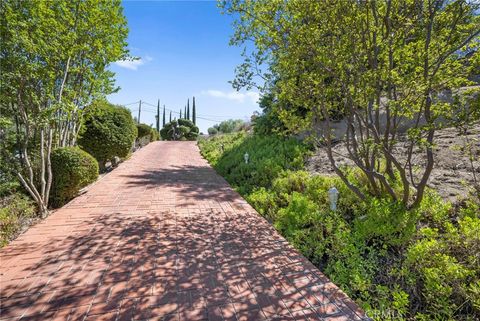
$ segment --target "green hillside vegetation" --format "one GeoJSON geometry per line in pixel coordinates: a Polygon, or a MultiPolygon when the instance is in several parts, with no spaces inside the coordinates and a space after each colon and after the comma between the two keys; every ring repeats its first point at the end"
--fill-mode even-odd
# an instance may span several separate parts
{"type": "MultiPolygon", "coordinates": [[[[303,170],[303,160],[309,153],[309,147],[296,140],[273,136],[251,135],[240,132],[198,141],[202,154],[227,181],[239,191],[258,212],[271,222],[280,233],[359,304],[376,320],[474,320],[480,317],[480,268],[477,255],[480,251],[480,200],[473,195],[457,207],[443,200],[429,189],[419,207],[409,211],[401,202],[392,201],[388,195],[372,197],[360,202],[339,177],[312,175],[303,170]],[[329,209],[328,191],[333,185],[340,191],[337,212],[329,209]],[[244,153],[249,153],[249,164],[244,163],[244,153]]],[[[347,178],[360,186],[365,186],[363,192],[368,193],[365,175],[360,170],[350,169],[347,178]]]]}

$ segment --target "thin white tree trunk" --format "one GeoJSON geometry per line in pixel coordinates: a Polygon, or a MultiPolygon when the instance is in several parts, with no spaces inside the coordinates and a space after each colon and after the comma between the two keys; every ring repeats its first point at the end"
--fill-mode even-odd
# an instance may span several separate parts
{"type": "Polygon", "coordinates": [[[52,175],[51,160],[50,156],[51,156],[52,143],[53,139],[53,130],[50,126],[48,136],[47,151],[46,160],[47,178],[47,182],[46,189],[44,195],[44,203],[48,205],[50,191],[53,177],[52,175]]]}
{"type": "Polygon", "coordinates": [[[45,194],[46,183],[45,176],[45,155],[44,132],[44,128],[41,128],[40,133],[40,154],[41,162],[40,183],[40,196],[43,198],[45,194]]]}

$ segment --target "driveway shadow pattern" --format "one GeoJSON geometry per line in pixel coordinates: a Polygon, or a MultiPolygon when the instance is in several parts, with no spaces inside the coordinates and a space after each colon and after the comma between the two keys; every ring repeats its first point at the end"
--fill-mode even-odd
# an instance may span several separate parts
{"type": "Polygon", "coordinates": [[[155,142],[139,150],[128,160],[93,185],[88,191],[31,228],[8,246],[0,250],[0,320],[257,320],[368,320],[359,307],[297,251],[207,164],[201,156],[195,142],[155,142]]]}

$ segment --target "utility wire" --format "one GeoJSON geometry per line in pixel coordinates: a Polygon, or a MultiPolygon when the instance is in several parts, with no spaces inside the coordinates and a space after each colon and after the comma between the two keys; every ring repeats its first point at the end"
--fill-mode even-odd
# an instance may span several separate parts
{"type": "Polygon", "coordinates": [[[123,106],[127,106],[135,104],[138,104],[139,102],[140,101],[135,101],[137,102],[134,102],[126,104],[120,104],[123,106]]]}
{"type": "MultiPolygon", "coordinates": [[[[223,116],[212,115],[202,114],[197,114],[195,118],[199,119],[216,123],[220,122],[223,120],[232,119],[237,117],[223,116]],[[224,118],[222,119],[216,119],[206,118],[208,117],[219,118],[224,118]]],[[[142,101],[142,111],[156,114],[157,112],[156,110],[157,106],[153,104],[149,103],[145,101],[142,101]],[[154,110],[149,110],[147,106],[153,107],[156,109],[154,110]]],[[[174,114],[178,115],[181,113],[179,112],[169,108],[165,108],[165,110],[173,113],[174,114]]],[[[126,104],[122,104],[122,106],[127,106],[137,104],[140,102],[138,101],[126,104]]],[[[134,109],[130,109],[132,113],[138,111],[138,107],[134,109]]]]}
{"type": "MultiPolygon", "coordinates": [[[[203,114],[197,114],[197,116],[208,117],[222,118],[229,119],[234,118],[236,117],[228,116],[211,115],[203,114]]],[[[144,101],[142,101],[142,104],[145,104],[156,108],[157,106],[144,101]]],[[[170,111],[170,109],[167,108],[165,109],[170,111]]],[[[175,111],[172,110],[172,112],[176,112],[175,111]]],[[[175,113],[179,114],[178,113],[178,112],[175,113]]]]}
{"type": "MultiPolygon", "coordinates": [[[[197,119],[200,119],[217,123],[221,121],[222,120],[217,120],[196,116],[197,119]]],[[[177,114],[179,115],[180,113],[174,110],[167,108],[165,108],[166,111],[170,111],[175,114],[177,114]]],[[[148,105],[156,108],[156,106],[147,102],[142,101],[142,104],[148,105]]],[[[153,112],[155,111],[150,111],[153,112]]]]}

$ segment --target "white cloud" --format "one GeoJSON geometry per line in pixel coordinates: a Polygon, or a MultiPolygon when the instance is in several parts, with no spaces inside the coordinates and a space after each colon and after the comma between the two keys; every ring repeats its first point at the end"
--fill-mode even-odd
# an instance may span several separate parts
{"type": "Polygon", "coordinates": [[[257,92],[252,91],[248,91],[244,93],[236,91],[226,92],[218,90],[205,90],[207,91],[202,91],[202,94],[217,98],[221,98],[231,100],[242,103],[249,98],[253,103],[257,103],[260,97],[259,93],[257,92]]]}
{"type": "Polygon", "coordinates": [[[120,67],[132,70],[137,70],[139,66],[141,66],[150,61],[154,59],[153,58],[147,55],[145,58],[140,58],[136,60],[124,60],[116,61],[115,64],[120,67]]]}

